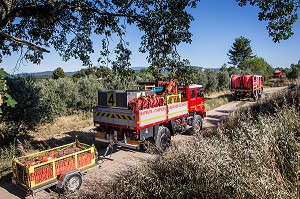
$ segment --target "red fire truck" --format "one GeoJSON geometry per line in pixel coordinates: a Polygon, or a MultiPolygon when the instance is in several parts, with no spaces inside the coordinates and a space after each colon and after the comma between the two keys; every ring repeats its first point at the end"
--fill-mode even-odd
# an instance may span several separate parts
{"type": "Polygon", "coordinates": [[[204,96],[203,87],[200,85],[182,85],[178,86],[172,81],[168,82],[158,82],[152,85],[143,84],[144,89],[139,90],[113,91],[98,91],[98,105],[93,109],[94,119],[94,124],[97,128],[95,140],[104,143],[116,144],[125,147],[136,149],[140,149],[147,140],[153,140],[158,150],[163,151],[171,144],[171,135],[178,133],[182,133],[188,130],[192,133],[198,133],[202,128],[203,118],[205,117],[204,96]]]}
{"type": "Polygon", "coordinates": [[[276,69],[273,75],[273,78],[282,78],[283,73],[281,73],[283,72],[278,69],[276,69]]]}
{"type": "Polygon", "coordinates": [[[240,100],[241,97],[252,97],[256,100],[262,96],[263,88],[263,80],[262,76],[258,75],[233,75],[231,76],[230,85],[230,89],[233,94],[235,100],[240,100]]]}

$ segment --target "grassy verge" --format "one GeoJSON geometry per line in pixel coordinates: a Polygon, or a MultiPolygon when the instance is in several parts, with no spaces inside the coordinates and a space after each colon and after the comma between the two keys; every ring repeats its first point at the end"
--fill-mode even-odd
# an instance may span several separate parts
{"type": "Polygon", "coordinates": [[[300,87],[296,87],[291,90],[280,93],[263,100],[251,107],[245,108],[234,113],[216,130],[197,135],[194,140],[172,148],[156,159],[138,168],[132,168],[126,173],[121,176],[114,182],[107,184],[98,183],[91,187],[90,191],[78,194],[80,198],[299,198],[300,150],[300,87]]]}
{"type": "Polygon", "coordinates": [[[229,91],[225,91],[227,92],[214,93],[206,96],[205,99],[205,110],[208,111],[220,106],[221,106],[228,103],[232,101],[232,96],[230,92],[229,91]]]}
{"type": "Polygon", "coordinates": [[[264,86],[267,87],[278,87],[289,86],[293,84],[295,82],[293,82],[286,78],[270,78],[272,79],[268,79],[265,83],[264,81],[264,86]]]}

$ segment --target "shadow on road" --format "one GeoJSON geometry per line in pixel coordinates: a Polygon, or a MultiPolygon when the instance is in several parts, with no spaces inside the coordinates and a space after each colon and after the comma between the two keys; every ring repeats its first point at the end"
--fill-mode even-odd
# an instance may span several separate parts
{"type": "MultiPolygon", "coordinates": [[[[16,197],[17,198],[26,198],[27,194],[24,190],[19,187],[11,182],[12,173],[10,173],[3,177],[2,179],[5,179],[0,183],[0,187],[7,191],[10,194],[16,197]]],[[[5,198],[6,196],[7,195],[4,194],[0,195],[0,198],[5,198]]]]}

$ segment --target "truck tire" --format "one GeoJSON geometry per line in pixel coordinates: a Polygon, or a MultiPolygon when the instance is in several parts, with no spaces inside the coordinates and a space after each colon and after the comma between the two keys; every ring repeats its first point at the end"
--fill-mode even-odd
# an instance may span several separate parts
{"type": "Polygon", "coordinates": [[[235,92],[233,97],[234,99],[234,101],[240,101],[240,97],[237,92],[235,92]]]}
{"type": "Polygon", "coordinates": [[[192,123],[191,134],[193,135],[200,132],[201,129],[202,131],[203,122],[202,117],[199,115],[194,115],[194,117],[192,123]]]}
{"type": "Polygon", "coordinates": [[[253,95],[253,98],[256,102],[258,98],[258,92],[259,91],[255,90],[252,95],[253,95]]]}
{"type": "Polygon", "coordinates": [[[73,192],[77,190],[81,187],[82,181],[82,176],[80,174],[76,173],[77,174],[74,174],[70,176],[69,176],[64,185],[64,191],[69,192],[73,192]]]}
{"type": "Polygon", "coordinates": [[[155,143],[156,147],[160,153],[161,152],[162,152],[166,150],[171,144],[171,136],[170,131],[167,127],[163,126],[159,126],[158,133],[156,137],[155,143]]]}
{"type": "Polygon", "coordinates": [[[258,91],[258,98],[259,100],[262,96],[262,94],[263,90],[261,89],[259,90],[258,91]]]}

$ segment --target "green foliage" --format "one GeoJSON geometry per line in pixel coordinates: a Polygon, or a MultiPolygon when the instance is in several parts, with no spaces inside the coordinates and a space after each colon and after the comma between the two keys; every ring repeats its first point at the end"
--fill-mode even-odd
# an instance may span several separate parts
{"type": "Polygon", "coordinates": [[[78,88],[78,101],[76,105],[76,109],[87,111],[91,111],[92,108],[97,104],[98,90],[103,89],[104,87],[103,82],[102,80],[98,80],[90,76],[87,77],[83,78],[82,78],[78,80],[76,84],[78,88]]]}
{"type": "Polygon", "coordinates": [[[240,63],[239,68],[243,71],[249,70],[253,74],[260,75],[264,75],[262,76],[267,77],[273,74],[274,70],[262,57],[253,57],[255,58],[250,58],[240,63]]]}
{"type": "Polygon", "coordinates": [[[3,68],[0,68],[0,117],[2,114],[2,109],[1,107],[4,103],[5,105],[6,106],[15,107],[15,106],[17,102],[9,95],[8,91],[9,89],[7,85],[6,78],[8,77],[8,73],[5,72],[3,68]]]}
{"type": "Polygon", "coordinates": [[[132,76],[124,78],[125,77],[121,76],[115,74],[112,76],[108,76],[107,78],[103,79],[103,85],[104,89],[109,90],[126,90],[129,86],[130,85],[135,85],[135,76],[132,75],[132,76]]]}
{"type": "Polygon", "coordinates": [[[228,72],[226,71],[220,71],[218,74],[218,90],[221,91],[225,89],[228,89],[229,87],[230,77],[228,72]]]}
{"type": "Polygon", "coordinates": [[[14,52],[20,51],[23,46],[29,46],[24,58],[34,63],[39,63],[43,56],[42,52],[48,52],[39,46],[52,47],[60,54],[65,62],[71,58],[80,59],[86,67],[91,65],[90,54],[94,52],[93,42],[91,38],[92,34],[96,35],[102,43],[102,49],[99,55],[101,63],[112,63],[116,69],[121,71],[128,66],[128,55],[130,55],[129,44],[125,42],[127,29],[128,25],[134,25],[144,34],[141,38],[141,42],[140,51],[148,54],[148,61],[159,67],[166,66],[166,61],[172,53],[176,52],[176,46],[183,42],[190,43],[192,35],[189,30],[191,22],[194,18],[187,12],[191,9],[195,7],[200,0],[193,0],[175,1],[171,0],[151,1],[104,1],[90,0],[74,1],[70,0],[42,1],[13,1],[13,2],[5,0],[0,6],[0,10],[6,10],[0,16],[1,39],[0,42],[0,62],[3,55],[10,55],[14,52]],[[116,47],[110,47],[110,37],[117,37],[120,39],[116,47]],[[116,50],[117,58],[113,61],[108,59],[111,53],[110,49],[116,50]],[[18,46],[13,40],[16,36],[18,39],[18,46]],[[32,42],[33,43],[25,42],[24,40],[32,42]]]}
{"type": "Polygon", "coordinates": [[[267,21],[268,23],[267,29],[274,42],[278,42],[281,40],[286,40],[291,37],[294,33],[293,34],[292,28],[293,24],[298,20],[298,10],[300,6],[299,0],[275,1],[277,0],[266,0],[262,1],[258,0],[237,0],[240,6],[245,6],[249,2],[250,5],[258,7],[261,11],[258,14],[258,19],[261,21],[267,21]]]}
{"type": "Polygon", "coordinates": [[[289,69],[286,70],[286,74],[287,78],[292,79],[290,80],[294,80],[300,77],[300,61],[298,61],[298,64],[292,64],[289,69]]]}
{"type": "Polygon", "coordinates": [[[212,70],[208,70],[206,73],[207,80],[207,84],[205,86],[206,91],[208,92],[212,92],[217,90],[218,88],[218,76],[217,72],[212,70]]]}
{"type": "Polygon", "coordinates": [[[98,67],[89,67],[85,69],[82,69],[76,72],[73,76],[73,77],[78,78],[82,78],[88,76],[96,76],[98,78],[105,78],[112,75],[112,71],[108,67],[102,66],[98,67]]]}
{"type": "Polygon", "coordinates": [[[208,79],[206,73],[207,72],[203,72],[199,71],[198,70],[196,78],[194,83],[196,84],[203,85],[205,89],[206,92],[209,92],[209,89],[208,91],[206,86],[208,83],[208,79]]]}
{"type": "Polygon", "coordinates": [[[104,66],[100,66],[99,69],[98,67],[95,74],[97,78],[105,78],[112,75],[112,73],[111,69],[108,69],[110,68],[104,66]]]}
{"type": "Polygon", "coordinates": [[[231,66],[227,69],[230,76],[234,74],[237,75],[241,74],[243,72],[239,69],[234,67],[235,66],[231,66]]]}
{"type": "Polygon", "coordinates": [[[152,73],[149,68],[144,68],[142,69],[138,72],[136,74],[137,81],[154,81],[155,79],[153,75],[152,74],[152,73]]]}
{"type": "Polygon", "coordinates": [[[236,37],[235,41],[232,46],[227,55],[228,55],[230,62],[228,63],[235,65],[235,66],[239,66],[239,64],[249,58],[252,58],[252,51],[250,43],[252,41],[242,36],[237,38],[236,37]]]}
{"type": "Polygon", "coordinates": [[[53,73],[52,78],[55,79],[64,78],[65,76],[64,70],[63,69],[59,67],[60,68],[55,69],[53,73]]]}
{"type": "Polygon", "coordinates": [[[168,79],[176,79],[180,84],[184,83],[185,84],[190,84],[194,83],[197,77],[198,71],[196,68],[191,67],[189,61],[185,59],[185,60],[175,62],[175,61],[170,63],[169,67],[167,67],[168,73],[168,79]]]}
{"type": "Polygon", "coordinates": [[[11,77],[7,79],[7,84],[9,87],[9,93],[12,97],[17,103],[15,107],[7,106],[3,107],[4,112],[3,113],[3,117],[0,119],[11,129],[12,133],[16,134],[30,129],[35,129],[36,125],[42,122],[47,113],[47,106],[40,100],[41,94],[40,89],[36,88],[34,85],[35,80],[33,78],[26,76],[28,77],[11,77]]]}
{"type": "Polygon", "coordinates": [[[78,71],[72,76],[75,78],[82,78],[86,76],[86,72],[85,74],[86,69],[82,69],[78,71]]]}

